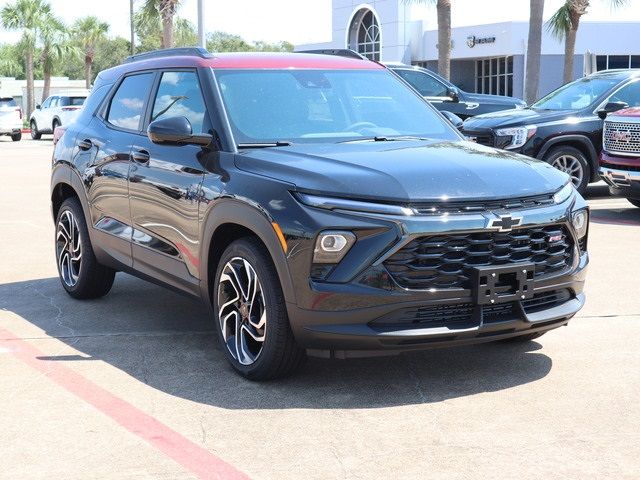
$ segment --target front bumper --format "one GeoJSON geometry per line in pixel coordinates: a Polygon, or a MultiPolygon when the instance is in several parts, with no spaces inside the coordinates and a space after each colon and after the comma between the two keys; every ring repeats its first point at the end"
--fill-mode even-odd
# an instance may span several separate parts
{"type": "Polygon", "coordinates": [[[627,198],[636,199],[640,200],[640,167],[636,171],[624,168],[624,166],[616,168],[608,166],[601,166],[599,172],[601,177],[607,184],[612,195],[621,196],[627,198]]]}
{"type": "MultiPolygon", "coordinates": [[[[492,308],[477,306],[473,288],[411,289],[400,286],[385,268],[385,259],[412,239],[424,235],[446,235],[486,229],[487,220],[493,213],[486,213],[451,215],[447,217],[427,216],[398,220],[396,229],[388,228],[387,232],[396,231],[398,236],[388,245],[389,236],[379,234],[380,245],[385,245],[376,258],[373,244],[368,250],[371,256],[366,262],[351,262],[350,256],[362,255],[354,248],[342,262],[347,265],[357,263],[362,267],[347,274],[338,269],[325,281],[296,282],[296,302],[287,303],[291,326],[298,343],[315,355],[340,357],[394,354],[403,351],[451,345],[460,345],[484,342],[556,328],[563,325],[581,309],[585,300],[583,292],[589,255],[580,249],[576,238],[571,264],[561,271],[534,279],[533,292],[537,297],[562,293],[558,301],[547,303],[545,308],[527,308],[527,300],[496,304],[492,307],[506,306],[498,316],[492,308]],[[448,313],[440,316],[437,322],[413,321],[426,311],[428,316],[439,309],[451,310],[466,309],[474,311],[461,322],[448,321],[448,313]]],[[[558,223],[568,225],[572,212],[586,207],[584,200],[577,194],[561,204],[518,211],[523,227],[558,223]]],[[[290,269],[301,273],[308,270],[309,259],[298,253],[290,258],[290,269]]],[[[343,226],[354,220],[342,215],[321,212],[319,216],[332,215],[332,227],[343,226]]],[[[394,222],[386,215],[379,222],[394,222]]],[[[299,252],[312,250],[293,247],[299,252]]],[[[372,221],[373,216],[366,216],[367,221],[372,221]]]]}

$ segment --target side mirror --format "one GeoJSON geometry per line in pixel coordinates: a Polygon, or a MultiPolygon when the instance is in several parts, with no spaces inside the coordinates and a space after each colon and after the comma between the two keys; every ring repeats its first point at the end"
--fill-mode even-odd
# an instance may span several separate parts
{"type": "Polygon", "coordinates": [[[447,90],[447,96],[451,99],[450,101],[456,103],[460,101],[459,95],[459,91],[457,88],[453,87],[448,87],[447,90]]]}
{"type": "Polygon", "coordinates": [[[624,102],[608,102],[603,108],[597,111],[598,118],[605,119],[608,114],[628,107],[629,105],[624,102]]]}
{"type": "Polygon", "coordinates": [[[35,109],[39,110],[41,109],[41,105],[40,104],[36,104],[35,107],[35,109]]]}
{"type": "Polygon", "coordinates": [[[154,143],[168,145],[198,145],[206,147],[211,144],[213,139],[212,135],[206,134],[193,134],[191,125],[188,119],[183,116],[176,116],[158,119],[150,123],[147,130],[147,137],[154,143]]]}
{"type": "Polygon", "coordinates": [[[448,111],[442,111],[440,112],[456,129],[460,130],[461,129],[463,124],[463,120],[460,117],[453,113],[448,111]]]}

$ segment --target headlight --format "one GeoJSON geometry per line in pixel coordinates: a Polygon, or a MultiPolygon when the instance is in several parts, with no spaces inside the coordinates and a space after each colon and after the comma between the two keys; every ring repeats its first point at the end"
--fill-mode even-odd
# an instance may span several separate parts
{"type": "Polygon", "coordinates": [[[315,243],[313,262],[315,264],[337,264],[349,250],[356,240],[356,236],[352,232],[342,231],[324,231],[319,234],[315,243]]]}
{"type": "Polygon", "coordinates": [[[554,202],[558,204],[562,203],[571,197],[575,189],[572,183],[567,183],[564,187],[554,194],[554,202]]]}
{"type": "Polygon", "coordinates": [[[499,129],[495,131],[496,136],[501,137],[511,137],[510,143],[503,148],[512,149],[522,147],[535,133],[538,128],[532,125],[527,126],[507,128],[499,129]]]}
{"type": "Polygon", "coordinates": [[[589,215],[588,210],[584,209],[573,213],[572,218],[572,223],[575,230],[577,236],[579,240],[583,238],[587,234],[589,221],[589,215]]]}

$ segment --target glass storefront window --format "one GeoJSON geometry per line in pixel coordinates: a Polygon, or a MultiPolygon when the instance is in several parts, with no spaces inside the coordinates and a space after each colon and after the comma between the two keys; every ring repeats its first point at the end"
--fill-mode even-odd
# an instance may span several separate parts
{"type": "Polygon", "coordinates": [[[476,60],[476,93],[480,93],[513,96],[513,57],[497,57],[488,59],[476,60]]]}

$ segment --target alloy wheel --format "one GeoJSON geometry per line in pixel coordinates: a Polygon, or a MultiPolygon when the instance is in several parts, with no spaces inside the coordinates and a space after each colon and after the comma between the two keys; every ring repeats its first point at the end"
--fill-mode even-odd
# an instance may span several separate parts
{"type": "Polygon", "coordinates": [[[262,286],[255,270],[247,260],[240,257],[234,257],[225,264],[220,277],[217,295],[218,315],[223,339],[232,357],[242,365],[251,365],[257,360],[263,348],[265,339],[267,316],[262,286]]]}
{"type": "Polygon", "coordinates": [[[82,244],[78,224],[73,214],[70,210],[65,210],[60,217],[56,229],[56,252],[59,269],[62,280],[68,287],[74,287],[77,283],[79,278],[82,259],[82,244]]]}
{"type": "Polygon", "coordinates": [[[563,154],[555,158],[551,164],[555,168],[568,174],[571,178],[573,185],[577,188],[582,184],[584,173],[581,163],[575,156],[567,154],[563,154]]]}

